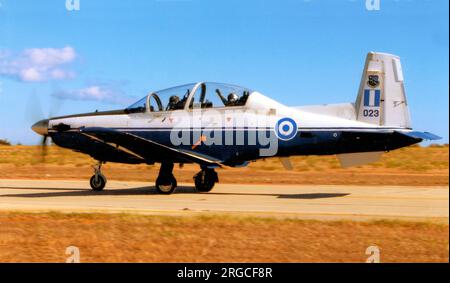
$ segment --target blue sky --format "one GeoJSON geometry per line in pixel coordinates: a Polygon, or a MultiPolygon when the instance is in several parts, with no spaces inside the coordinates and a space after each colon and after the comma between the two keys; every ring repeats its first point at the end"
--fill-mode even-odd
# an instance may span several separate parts
{"type": "Polygon", "coordinates": [[[347,102],[355,100],[366,53],[371,50],[397,54],[401,57],[405,78],[405,84],[414,129],[430,131],[444,137],[441,142],[448,143],[449,137],[449,28],[448,0],[381,0],[380,11],[367,11],[365,0],[226,0],[148,0],[144,1],[80,0],[80,11],[66,10],[66,0],[29,1],[23,0],[0,0],[0,136],[15,143],[34,144],[40,139],[29,128],[35,120],[48,116],[121,108],[145,95],[148,91],[196,81],[215,81],[239,84],[259,91],[288,105],[299,105],[347,102]]]}

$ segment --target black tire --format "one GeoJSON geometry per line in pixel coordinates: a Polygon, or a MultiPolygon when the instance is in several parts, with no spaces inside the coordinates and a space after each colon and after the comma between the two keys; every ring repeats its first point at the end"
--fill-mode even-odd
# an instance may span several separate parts
{"type": "Polygon", "coordinates": [[[93,175],[90,179],[90,185],[93,191],[101,191],[103,190],[105,186],[107,181],[105,177],[101,174],[97,175],[93,175]]]}
{"type": "Polygon", "coordinates": [[[198,192],[210,192],[213,188],[215,184],[218,179],[217,174],[215,171],[211,170],[202,170],[197,174],[195,175],[194,180],[195,186],[198,192]]]}
{"type": "Polygon", "coordinates": [[[156,181],[155,184],[156,189],[158,193],[163,194],[172,194],[175,190],[177,186],[177,182],[174,176],[172,175],[171,175],[167,177],[163,177],[159,176],[156,181]]]}

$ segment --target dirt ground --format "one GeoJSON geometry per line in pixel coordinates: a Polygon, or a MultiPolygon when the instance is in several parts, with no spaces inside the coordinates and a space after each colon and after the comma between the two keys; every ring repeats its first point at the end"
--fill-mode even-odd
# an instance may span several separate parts
{"type": "MultiPolygon", "coordinates": [[[[287,184],[333,184],[362,185],[422,185],[426,186],[441,185],[448,185],[449,177],[449,147],[446,145],[425,147],[414,146],[393,151],[383,155],[380,161],[372,164],[346,169],[341,169],[335,156],[319,156],[293,157],[292,162],[294,166],[294,171],[286,171],[277,158],[256,161],[245,168],[228,168],[218,169],[220,183],[287,184]]],[[[0,178],[7,179],[21,178],[32,179],[89,179],[93,172],[91,166],[96,163],[90,157],[54,146],[50,146],[44,160],[41,156],[41,148],[37,146],[0,146],[0,178]]],[[[108,179],[153,182],[157,177],[159,165],[131,165],[108,163],[102,169],[108,179]]],[[[198,166],[188,164],[181,168],[175,168],[175,175],[179,182],[192,182],[192,177],[199,170],[198,166]]]]}
{"type": "Polygon", "coordinates": [[[0,262],[65,262],[68,257],[65,253],[67,246],[75,246],[80,249],[80,262],[365,262],[368,257],[365,253],[367,248],[374,245],[380,248],[380,262],[449,262],[449,234],[448,225],[443,224],[400,222],[375,222],[319,221],[221,216],[210,216],[176,217],[112,214],[37,214],[7,213],[0,216],[0,262]]]}

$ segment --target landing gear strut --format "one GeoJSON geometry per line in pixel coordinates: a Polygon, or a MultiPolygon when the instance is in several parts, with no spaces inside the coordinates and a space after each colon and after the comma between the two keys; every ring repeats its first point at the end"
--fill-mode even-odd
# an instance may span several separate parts
{"type": "Polygon", "coordinates": [[[94,174],[90,179],[90,185],[93,191],[102,191],[104,188],[107,182],[107,181],[106,177],[102,174],[101,169],[103,162],[100,161],[97,165],[94,166],[94,174]]]}
{"type": "Polygon", "coordinates": [[[158,193],[165,194],[172,194],[177,186],[177,182],[172,172],[173,170],[174,164],[172,163],[162,163],[160,169],[158,177],[156,180],[156,184],[155,185],[158,192],[158,193]]]}
{"type": "Polygon", "coordinates": [[[202,166],[202,170],[195,175],[194,178],[195,186],[198,192],[208,192],[212,190],[216,182],[218,182],[218,176],[214,169],[203,167],[202,166]]]}

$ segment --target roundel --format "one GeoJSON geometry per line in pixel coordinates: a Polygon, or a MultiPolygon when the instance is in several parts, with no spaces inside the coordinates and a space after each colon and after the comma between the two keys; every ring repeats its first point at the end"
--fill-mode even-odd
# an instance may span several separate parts
{"type": "Polygon", "coordinates": [[[292,139],[297,133],[297,125],[295,121],[293,119],[289,118],[281,118],[277,123],[275,127],[275,132],[278,138],[285,141],[292,139]]]}

